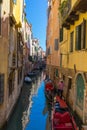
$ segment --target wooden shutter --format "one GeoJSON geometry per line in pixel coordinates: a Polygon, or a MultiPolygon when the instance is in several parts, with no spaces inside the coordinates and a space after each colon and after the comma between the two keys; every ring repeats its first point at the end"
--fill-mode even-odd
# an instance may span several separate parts
{"type": "Polygon", "coordinates": [[[83,32],[82,37],[83,35],[82,47],[84,50],[86,47],[86,20],[84,20],[83,23],[83,32]]]}
{"type": "Polygon", "coordinates": [[[60,42],[64,41],[63,40],[63,28],[60,28],[60,42]]]}
{"type": "Polygon", "coordinates": [[[81,25],[80,25],[76,27],[76,50],[81,50],[81,25]]]}
{"type": "Polygon", "coordinates": [[[74,37],[74,32],[71,32],[70,37],[70,52],[73,52],[73,42],[74,38],[73,35],[74,37]]]}
{"type": "Polygon", "coordinates": [[[0,74],[0,104],[2,104],[4,100],[4,74],[0,74]]]}
{"type": "Polygon", "coordinates": [[[54,49],[57,50],[58,50],[58,39],[55,39],[54,42],[54,49]]]}

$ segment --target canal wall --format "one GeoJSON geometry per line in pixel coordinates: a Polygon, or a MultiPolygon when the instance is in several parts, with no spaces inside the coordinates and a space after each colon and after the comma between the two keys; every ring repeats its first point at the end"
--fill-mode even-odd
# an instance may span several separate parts
{"type": "MultiPolygon", "coordinates": [[[[18,86],[20,88],[20,90],[17,96],[16,99],[13,99],[13,105],[9,112],[7,118],[4,118],[2,121],[0,120],[0,122],[3,122],[0,124],[0,130],[5,130],[7,126],[7,124],[14,111],[17,104],[18,103],[21,93],[23,87],[23,81],[20,86],[18,86]]],[[[1,117],[3,117],[4,114],[3,112],[2,113],[0,113],[1,117]]],[[[0,119],[1,119],[1,118],[0,119]]]]}

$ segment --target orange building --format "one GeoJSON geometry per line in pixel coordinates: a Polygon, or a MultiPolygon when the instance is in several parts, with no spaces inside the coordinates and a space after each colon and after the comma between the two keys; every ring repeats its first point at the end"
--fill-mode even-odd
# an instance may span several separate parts
{"type": "Polygon", "coordinates": [[[47,72],[52,80],[53,79],[55,78],[56,80],[58,76],[58,69],[60,65],[59,60],[60,62],[59,57],[60,57],[59,52],[59,19],[58,15],[59,1],[57,0],[48,0],[48,17],[47,32],[46,43],[46,47],[47,51],[46,49],[47,55],[47,72]]]}

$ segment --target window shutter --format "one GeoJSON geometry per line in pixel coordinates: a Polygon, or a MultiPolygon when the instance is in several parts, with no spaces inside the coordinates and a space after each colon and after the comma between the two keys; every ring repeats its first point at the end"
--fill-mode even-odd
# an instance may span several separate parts
{"type": "Polygon", "coordinates": [[[50,45],[49,50],[49,54],[52,54],[52,47],[50,45]]]}
{"type": "Polygon", "coordinates": [[[74,32],[71,32],[70,37],[70,52],[73,52],[73,42],[74,36],[74,32]]]}
{"type": "Polygon", "coordinates": [[[85,49],[86,47],[86,20],[84,20],[83,23],[83,35],[82,33],[83,39],[83,43],[82,48],[85,49]]]}
{"type": "Polygon", "coordinates": [[[58,39],[55,39],[54,44],[54,49],[57,50],[58,50],[59,46],[58,48],[58,39]]]}
{"type": "Polygon", "coordinates": [[[78,50],[81,50],[81,25],[79,25],[78,30],[78,50]]]}
{"type": "Polygon", "coordinates": [[[64,41],[63,40],[63,28],[64,27],[60,28],[60,42],[64,41]]]}
{"type": "Polygon", "coordinates": [[[75,44],[76,42],[75,47],[76,51],[78,48],[78,27],[76,27],[76,39],[75,42],[76,40],[75,44]]]}
{"type": "Polygon", "coordinates": [[[76,50],[81,50],[81,25],[80,25],[76,27],[76,50]]]}
{"type": "Polygon", "coordinates": [[[0,104],[2,104],[4,100],[4,74],[0,74],[0,104]]]}

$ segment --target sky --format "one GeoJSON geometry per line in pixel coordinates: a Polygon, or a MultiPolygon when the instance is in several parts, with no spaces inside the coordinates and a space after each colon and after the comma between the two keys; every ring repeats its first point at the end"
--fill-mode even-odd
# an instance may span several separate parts
{"type": "Polygon", "coordinates": [[[33,37],[38,39],[39,41],[40,46],[42,47],[45,52],[46,48],[46,33],[47,19],[47,0],[25,0],[26,4],[26,10],[25,8],[26,14],[26,16],[29,23],[33,25],[32,26],[33,37]]]}

